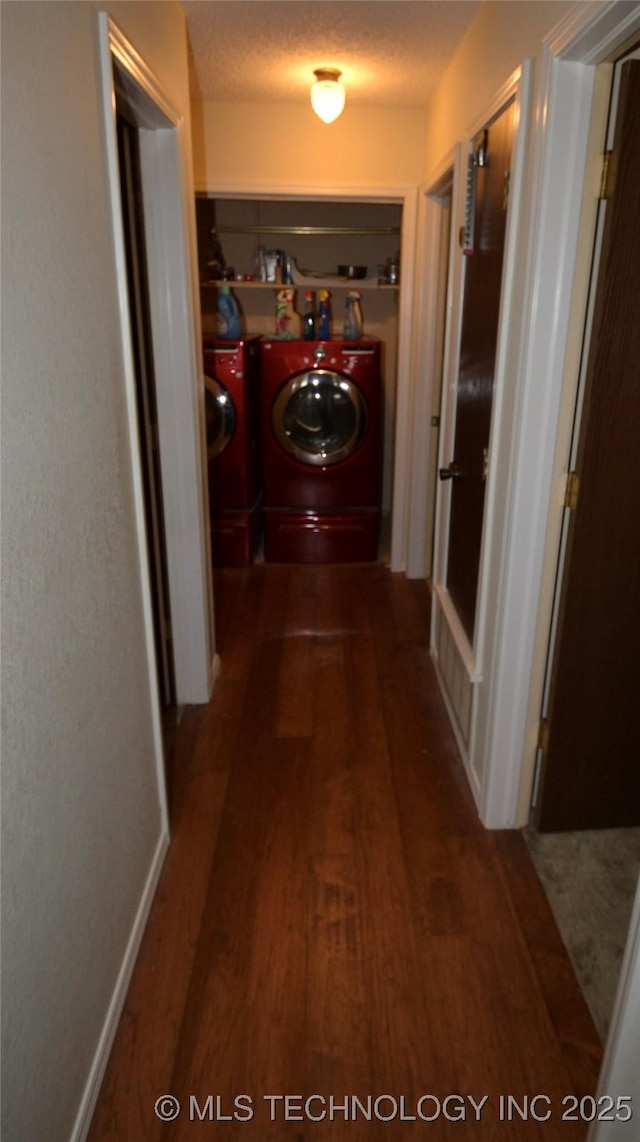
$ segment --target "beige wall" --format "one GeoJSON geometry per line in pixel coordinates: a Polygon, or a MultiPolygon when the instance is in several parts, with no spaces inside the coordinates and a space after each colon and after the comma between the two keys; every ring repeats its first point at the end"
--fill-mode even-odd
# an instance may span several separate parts
{"type": "Polygon", "coordinates": [[[427,109],[423,156],[422,179],[428,182],[456,142],[463,140],[469,127],[525,58],[535,57],[540,50],[544,37],[574,4],[572,0],[488,0],[482,6],[456,53],[427,109]]]}
{"type": "Polygon", "coordinates": [[[424,133],[424,112],[374,108],[347,108],[339,120],[331,125],[323,124],[306,105],[261,105],[218,103],[206,103],[192,107],[194,162],[196,189],[225,182],[251,187],[263,183],[321,188],[336,185],[376,186],[417,184],[420,179],[424,133]]]}
{"type": "Polygon", "coordinates": [[[3,899],[3,1138],[8,1142],[69,1139],[160,836],[160,817],[132,486],[132,475],[100,87],[96,8],[110,8],[189,124],[187,58],[183,11],[176,2],[98,4],[62,1],[2,4],[3,150],[2,180],[3,474],[3,899]]]}

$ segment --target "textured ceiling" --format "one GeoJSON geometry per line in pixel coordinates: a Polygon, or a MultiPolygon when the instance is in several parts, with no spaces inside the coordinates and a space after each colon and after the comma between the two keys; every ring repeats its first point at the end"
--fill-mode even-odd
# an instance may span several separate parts
{"type": "Polygon", "coordinates": [[[340,68],[349,104],[423,109],[480,5],[480,0],[182,0],[189,32],[192,93],[194,99],[270,103],[298,103],[308,100],[314,69],[325,65],[340,68]]]}

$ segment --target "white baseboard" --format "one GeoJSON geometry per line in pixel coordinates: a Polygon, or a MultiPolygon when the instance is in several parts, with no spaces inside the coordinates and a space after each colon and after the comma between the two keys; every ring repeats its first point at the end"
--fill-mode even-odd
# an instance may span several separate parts
{"type": "Polygon", "coordinates": [[[89,1129],[115,1035],[124,1004],[140,945],[145,929],[169,843],[167,835],[163,832],[159,838],[150,868],[112,996],[70,1138],[70,1142],[84,1142],[89,1129]]]}

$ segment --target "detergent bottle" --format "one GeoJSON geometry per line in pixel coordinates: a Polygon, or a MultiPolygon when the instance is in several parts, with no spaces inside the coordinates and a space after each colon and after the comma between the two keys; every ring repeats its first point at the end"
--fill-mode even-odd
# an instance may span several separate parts
{"type": "Polygon", "coordinates": [[[236,340],[242,338],[242,318],[236,301],[228,285],[223,284],[218,287],[217,296],[216,329],[218,338],[236,340]]]}
{"type": "Polygon", "coordinates": [[[320,288],[317,292],[318,310],[318,323],[317,336],[319,340],[330,340],[330,334],[329,291],[320,288]]]}
{"type": "Polygon", "coordinates": [[[347,295],[346,302],[343,336],[345,341],[354,341],[359,340],[362,336],[363,326],[361,309],[360,304],[360,293],[356,291],[349,291],[347,295]]]}
{"type": "Polygon", "coordinates": [[[278,291],[276,302],[276,337],[283,339],[300,339],[302,331],[302,320],[299,314],[294,309],[294,304],[295,289],[287,288],[278,291]]]}

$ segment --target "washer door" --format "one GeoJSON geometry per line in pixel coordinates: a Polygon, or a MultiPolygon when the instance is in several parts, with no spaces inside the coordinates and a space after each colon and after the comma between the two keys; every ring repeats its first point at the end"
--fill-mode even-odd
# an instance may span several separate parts
{"type": "Polygon", "coordinates": [[[213,460],[221,454],[230,442],[234,434],[236,423],[236,410],[232,399],[227,389],[214,378],[205,374],[205,402],[207,455],[209,460],[213,460]]]}
{"type": "Polygon", "coordinates": [[[282,447],[299,461],[306,464],[325,467],[347,459],[355,452],[365,432],[367,420],[366,403],[359,389],[343,375],[333,371],[322,369],[312,369],[292,377],[279,392],[272,409],[272,425],[275,436],[282,447]]]}

